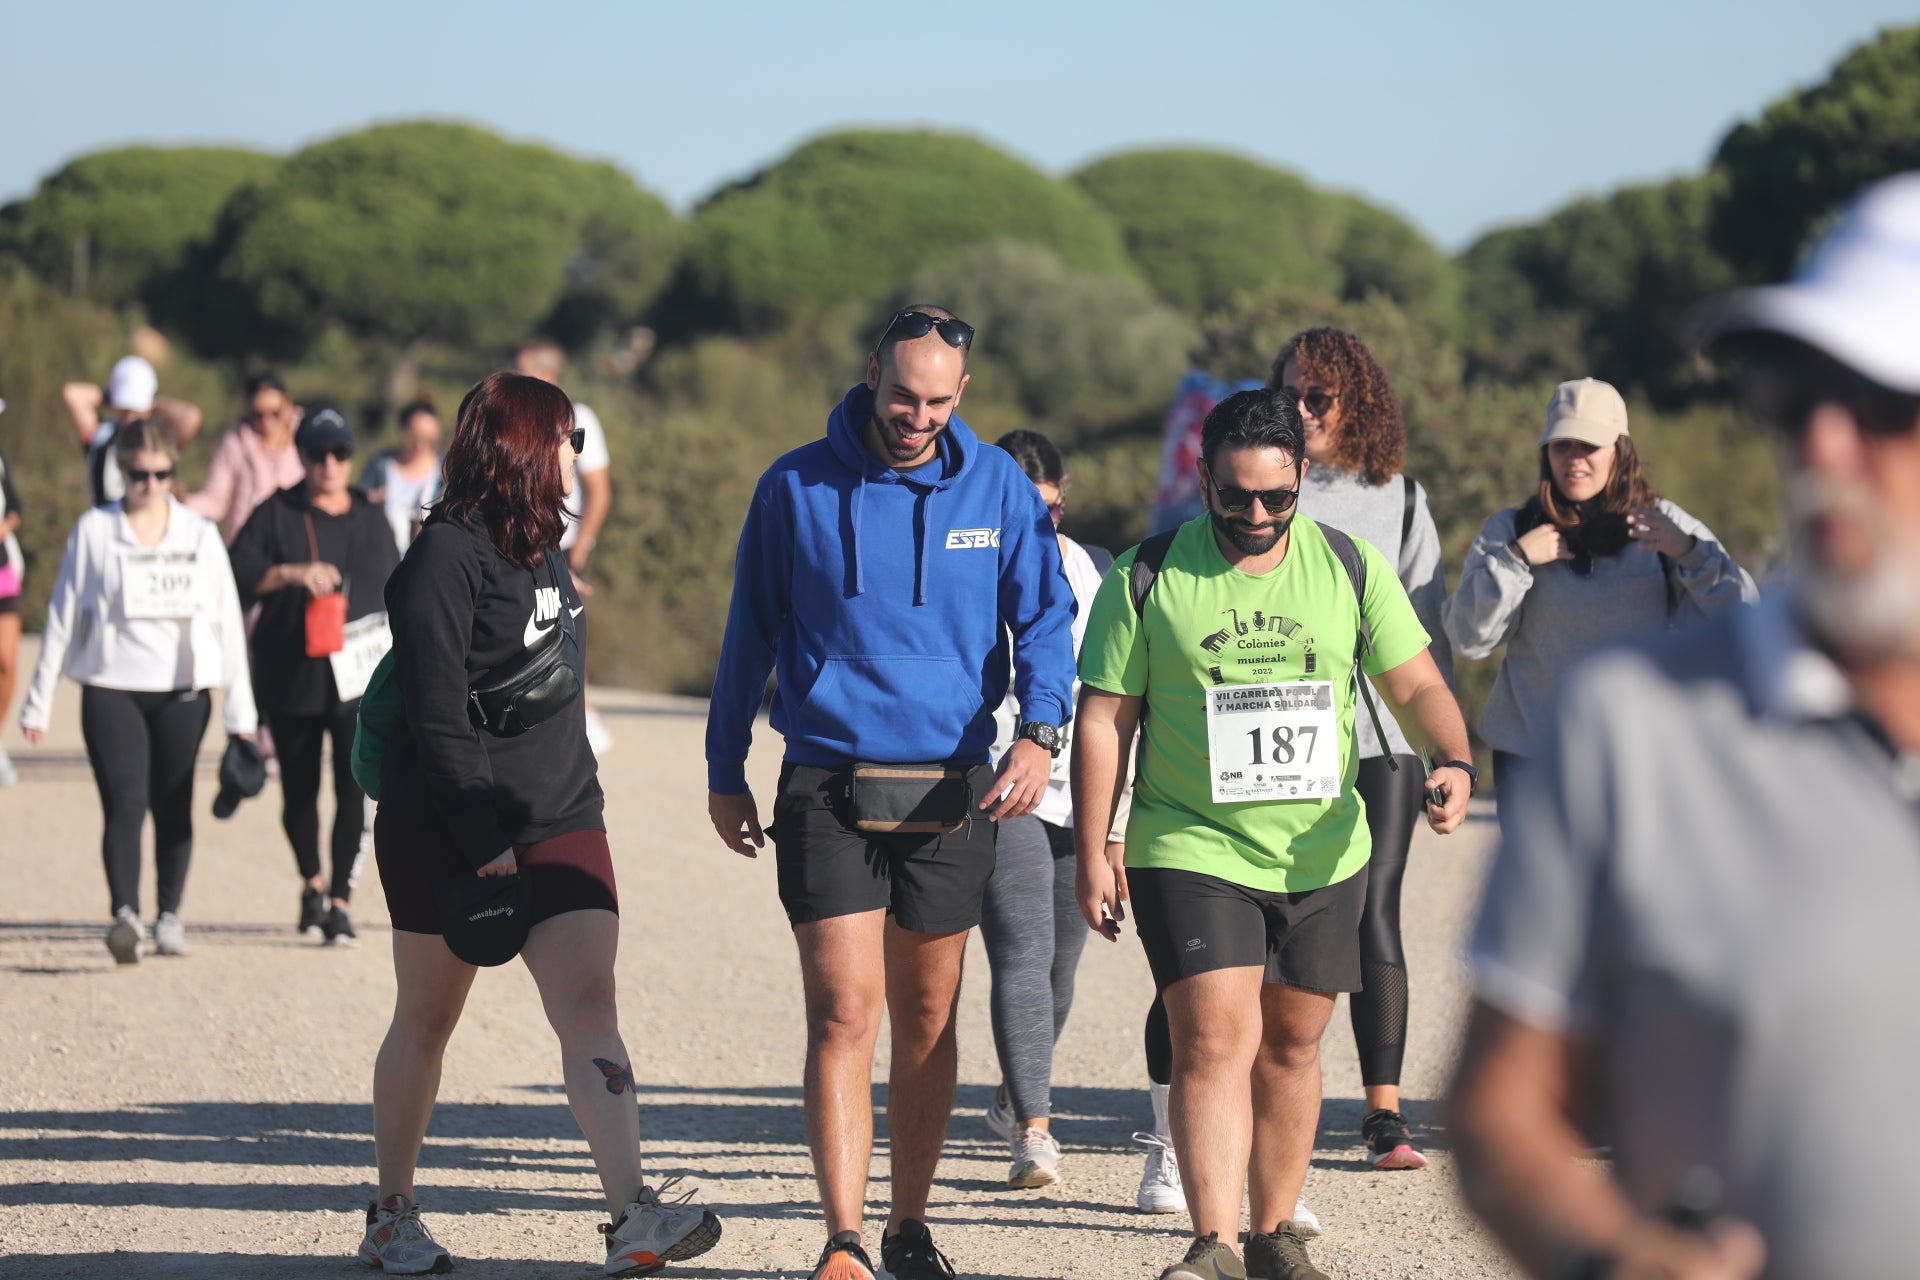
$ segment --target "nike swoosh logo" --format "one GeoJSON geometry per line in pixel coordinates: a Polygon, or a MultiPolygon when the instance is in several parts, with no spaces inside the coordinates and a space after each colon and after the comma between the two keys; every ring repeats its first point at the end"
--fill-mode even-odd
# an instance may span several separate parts
{"type": "Polygon", "coordinates": [[[532,648],[544,634],[552,628],[552,622],[543,627],[538,624],[537,617],[530,617],[523,636],[523,647],[532,648]]]}
{"type": "Polygon", "coordinates": [[[584,610],[584,605],[570,607],[570,616],[577,617],[584,610]]]}

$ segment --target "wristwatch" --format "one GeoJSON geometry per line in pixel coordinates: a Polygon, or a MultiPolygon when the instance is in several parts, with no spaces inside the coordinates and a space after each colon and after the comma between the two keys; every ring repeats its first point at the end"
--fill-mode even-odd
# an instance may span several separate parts
{"type": "Polygon", "coordinates": [[[1032,741],[1048,750],[1053,757],[1057,758],[1060,752],[1061,740],[1060,730],[1054,725],[1043,722],[1027,722],[1020,727],[1017,737],[1032,741]]]}
{"type": "Polygon", "coordinates": [[[1469,762],[1462,760],[1455,759],[1442,762],[1438,768],[1453,768],[1464,772],[1469,778],[1469,793],[1470,797],[1476,792],[1479,775],[1477,768],[1469,762]]]}

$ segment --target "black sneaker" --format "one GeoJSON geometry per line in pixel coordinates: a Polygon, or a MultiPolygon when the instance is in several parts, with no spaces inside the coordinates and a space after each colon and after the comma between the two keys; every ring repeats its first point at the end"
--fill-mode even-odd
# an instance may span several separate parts
{"type": "Polygon", "coordinates": [[[934,1245],[925,1224],[915,1219],[902,1220],[899,1232],[882,1240],[882,1258],[885,1269],[897,1280],[951,1280],[956,1275],[951,1265],[934,1245]]]}
{"type": "Polygon", "coordinates": [[[318,937],[322,934],[327,915],[327,900],[325,894],[316,889],[306,888],[302,893],[300,909],[296,931],[303,936],[318,937]]]}
{"type": "Polygon", "coordinates": [[[1210,1233],[1206,1236],[1195,1239],[1181,1262],[1165,1269],[1158,1280],[1247,1280],[1249,1273],[1242,1261],[1229,1246],[1220,1242],[1216,1233],[1210,1233]]]}
{"type": "Polygon", "coordinates": [[[1403,1115],[1396,1111],[1380,1109],[1370,1112],[1363,1121],[1362,1132],[1369,1164],[1376,1170],[1418,1169],[1427,1167],[1429,1162],[1414,1146],[1410,1129],[1403,1115]]]}
{"type": "Polygon", "coordinates": [[[850,1230],[835,1235],[829,1240],[810,1280],[875,1280],[871,1261],[861,1245],[859,1232],[850,1230]]]}
{"type": "Polygon", "coordinates": [[[1281,1223],[1273,1233],[1250,1233],[1245,1244],[1245,1274],[1249,1280],[1332,1280],[1327,1274],[1314,1267],[1308,1256],[1306,1246],[1291,1223],[1281,1223]]]}
{"type": "Polygon", "coordinates": [[[348,914],[342,906],[335,904],[328,912],[322,925],[323,944],[327,946],[353,947],[358,945],[358,938],[348,914]]]}

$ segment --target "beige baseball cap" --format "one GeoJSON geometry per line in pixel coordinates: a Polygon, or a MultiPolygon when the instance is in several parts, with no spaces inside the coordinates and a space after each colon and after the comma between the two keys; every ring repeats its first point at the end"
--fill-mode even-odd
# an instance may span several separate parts
{"type": "Polygon", "coordinates": [[[1556,440],[1572,439],[1598,447],[1610,446],[1617,438],[1629,434],[1627,411],[1623,396],[1610,384],[1591,377],[1560,383],[1551,397],[1547,411],[1545,428],[1539,442],[1542,447],[1556,440]]]}

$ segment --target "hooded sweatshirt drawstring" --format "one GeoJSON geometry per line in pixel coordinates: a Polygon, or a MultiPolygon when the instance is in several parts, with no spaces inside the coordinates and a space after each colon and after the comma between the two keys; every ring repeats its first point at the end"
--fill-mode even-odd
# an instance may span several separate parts
{"type": "Polygon", "coordinates": [[[914,602],[917,606],[926,604],[926,585],[930,570],[931,533],[928,509],[936,490],[929,489],[920,495],[916,507],[916,522],[920,548],[914,602]]]}
{"type": "Polygon", "coordinates": [[[853,595],[858,596],[864,593],[863,562],[861,551],[861,534],[867,478],[863,472],[853,494],[851,508],[852,544],[854,576],[853,595]]]}

